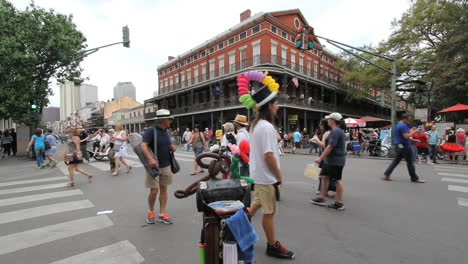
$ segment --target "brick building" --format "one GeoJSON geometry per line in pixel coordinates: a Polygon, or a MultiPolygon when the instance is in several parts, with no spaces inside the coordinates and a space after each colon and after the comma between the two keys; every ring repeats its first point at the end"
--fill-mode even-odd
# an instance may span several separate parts
{"type": "MultiPolygon", "coordinates": [[[[279,97],[280,109],[277,124],[286,130],[291,130],[297,127],[312,130],[326,114],[336,111],[341,112],[344,116],[359,117],[371,114],[377,117],[386,118],[390,117],[390,108],[388,104],[382,105],[375,89],[367,98],[346,102],[347,89],[339,85],[339,80],[343,73],[335,64],[337,58],[316,40],[314,49],[307,51],[301,51],[295,48],[296,29],[300,26],[309,25],[299,9],[257,14],[251,17],[251,11],[247,10],[240,15],[240,23],[200,45],[176,57],[170,56],[167,62],[157,68],[159,87],[158,95],[145,101],[145,121],[151,121],[155,113],[146,109],[146,105],[156,105],[160,108],[169,109],[175,116],[174,128],[193,127],[196,123],[202,127],[220,128],[222,123],[234,119],[236,114],[244,114],[251,117],[253,113],[245,109],[238,101],[236,78],[238,74],[251,70],[267,71],[281,85],[279,97]],[[297,88],[292,82],[292,78],[297,78],[299,83],[297,88]]],[[[255,83],[253,88],[260,88],[255,83]]]]}

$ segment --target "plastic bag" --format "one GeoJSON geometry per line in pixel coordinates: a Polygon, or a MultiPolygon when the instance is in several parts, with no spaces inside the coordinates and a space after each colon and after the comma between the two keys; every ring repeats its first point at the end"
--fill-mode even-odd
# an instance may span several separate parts
{"type": "Polygon", "coordinates": [[[318,178],[320,173],[321,169],[319,168],[317,163],[312,163],[314,164],[307,164],[304,171],[304,175],[311,178],[316,179],[318,178]]]}

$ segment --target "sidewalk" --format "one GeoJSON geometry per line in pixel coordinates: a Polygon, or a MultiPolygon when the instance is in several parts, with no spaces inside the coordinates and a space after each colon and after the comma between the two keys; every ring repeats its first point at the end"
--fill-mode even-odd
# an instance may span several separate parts
{"type": "MultiPolygon", "coordinates": [[[[353,153],[347,153],[347,158],[363,159],[380,160],[392,160],[392,158],[386,157],[381,157],[371,156],[367,153],[361,154],[360,156],[356,155],[351,154],[353,153]]],[[[309,148],[305,148],[297,149],[294,154],[292,154],[292,149],[290,148],[284,148],[284,152],[288,154],[294,155],[306,155],[317,156],[319,155],[314,152],[316,151],[312,151],[312,154],[309,154],[309,148]]],[[[438,160],[438,163],[443,164],[450,164],[467,165],[468,167],[468,161],[465,160],[461,161],[438,160]]]]}

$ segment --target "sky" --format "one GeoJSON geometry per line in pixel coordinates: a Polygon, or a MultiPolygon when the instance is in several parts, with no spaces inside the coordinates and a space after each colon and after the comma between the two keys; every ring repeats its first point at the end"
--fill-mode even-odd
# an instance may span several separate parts
{"type": "MultiPolygon", "coordinates": [[[[85,82],[98,86],[98,97],[102,102],[113,98],[113,88],[119,82],[132,82],[136,88],[137,101],[141,102],[152,97],[158,86],[157,75],[157,67],[167,61],[167,57],[181,54],[239,23],[239,14],[249,8],[253,15],[259,13],[299,8],[317,35],[325,37],[356,46],[376,44],[385,39],[391,33],[391,21],[399,18],[409,8],[410,0],[335,0],[331,1],[315,0],[296,0],[292,1],[276,0],[238,0],[234,1],[214,0],[82,0],[34,0],[35,4],[43,8],[54,10],[67,15],[72,14],[74,22],[87,39],[87,46],[91,48],[122,41],[122,26],[128,25],[130,32],[131,48],[118,45],[103,49],[85,58],[81,65],[84,69],[82,76],[90,79],[85,82]]],[[[55,94],[50,97],[50,106],[60,106],[59,88],[54,80],[51,84],[55,94]]],[[[20,10],[24,10],[31,0],[9,0],[20,10]]],[[[337,52],[329,44],[328,49],[337,52]]]]}

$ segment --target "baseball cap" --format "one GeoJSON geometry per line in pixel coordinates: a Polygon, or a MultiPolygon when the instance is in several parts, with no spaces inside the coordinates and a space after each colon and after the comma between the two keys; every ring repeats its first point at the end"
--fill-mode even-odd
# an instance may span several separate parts
{"type": "Polygon", "coordinates": [[[325,117],[325,119],[333,119],[337,121],[341,121],[343,118],[341,114],[339,113],[335,113],[337,112],[333,113],[325,117]]]}

